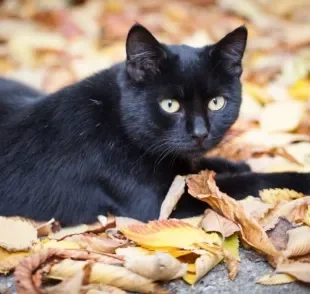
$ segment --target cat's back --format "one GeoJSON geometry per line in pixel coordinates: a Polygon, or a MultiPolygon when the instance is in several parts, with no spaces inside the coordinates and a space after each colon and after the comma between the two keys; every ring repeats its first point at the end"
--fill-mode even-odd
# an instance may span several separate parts
{"type": "Polygon", "coordinates": [[[2,121],[19,109],[24,106],[34,102],[40,97],[43,96],[43,93],[20,82],[5,78],[0,77],[0,121],[2,121]]]}

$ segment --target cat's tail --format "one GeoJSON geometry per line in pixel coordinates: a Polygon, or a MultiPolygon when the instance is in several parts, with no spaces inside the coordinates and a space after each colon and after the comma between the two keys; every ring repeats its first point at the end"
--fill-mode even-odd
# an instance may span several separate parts
{"type": "Polygon", "coordinates": [[[221,191],[226,193],[230,196],[238,200],[242,199],[250,195],[257,197],[259,196],[259,190],[265,189],[278,188],[285,188],[294,190],[302,193],[306,195],[310,195],[310,173],[285,172],[283,173],[263,173],[245,172],[247,173],[235,174],[220,174],[216,175],[216,182],[218,186],[221,191]]]}

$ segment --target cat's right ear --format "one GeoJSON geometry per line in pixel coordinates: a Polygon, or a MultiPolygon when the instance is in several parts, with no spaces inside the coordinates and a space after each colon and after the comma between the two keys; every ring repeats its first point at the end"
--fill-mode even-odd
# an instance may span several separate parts
{"type": "Polygon", "coordinates": [[[126,65],[127,72],[130,77],[137,82],[141,82],[147,79],[151,79],[160,72],[160,68],[163,61],[167,58],[167,54],[162,46],[156,39],[146,28],[139,24],[135,24],[130,30],[127,37],[126,46],[126,52],[127,56],[126,65]]]}

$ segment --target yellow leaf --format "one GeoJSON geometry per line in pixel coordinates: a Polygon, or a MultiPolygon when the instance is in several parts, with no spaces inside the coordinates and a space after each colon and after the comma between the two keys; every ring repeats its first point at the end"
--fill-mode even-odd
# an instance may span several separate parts
{"type": "Polygon", "coordinates": [[[306,226],[302,226],[288,231],[289,239],[288,241],[286,250],[283,251],[283,255],[287,257],[300,256],[305,255],[310,253],[310,227],[306,226]]]}
{"type": "Polygon", "coordinates": [[[263,285],[277,285],[291,283],[297,280],[296,279],[296,278],[287,274],[267,274],[269,275],[265,275],[255,282],[263,285]]]}
{"type": "Polygon", "coordinates": [[[231,236],[226,238],[225,238],[223,246],[224,249],[230,252],[230,254],[234,257],[239,261],[240,261],[239,248],[239,243],[238,234],[236,233],[231,236]]]}
{"type": "Polygon", "coordinates": [[[310,204],[309,204],[306,212],[304,218],[304,223],[308,225],[309,227],[310,225],[310,204]]]}
{"type": "Polygon", "coordinates": [[[126,228],[121,229],[121,232],[129,239],[139,244],[144,247],[145,246],[153,248],[160,247],[170,247],[185,248],[191,247],[195,243],[201,243],[209,241],[208,236],[202,229],[193,227],[193,226],[180,220],[172,219],[167,220],[152,221],[147,224],[141,225],[133,225],[126,228]]]}
{"type": "Polygon", "coordinates": [[[182,176],[177,175],[172,183],[166,196],[161,206],[159,219],[167,219],[175,208],[179,200],[184,193],[185,189],[185,178],[182,176]]]}
{"type": "Polygon", "coordinates": [[[262,200],[266,203],[268,203],[274,205],[278,204],[280,201],[284,200],[288,201],[300,198],[304,196],[302,193],[297,192],[293,190],[287,189],[265,189],[258,192],[262,200]]]}
{"type": "Polygon", "coordinates": [[[168,281],[176,279],[182,277],[186,272],[187,268],[186,264],[183,264],[175,258],[169,254],[161,252],[158,252],[152,255],[128,256],[125,259],[125,267],[131,271],[139,275],[151,280],[160,281],[168,281]]]}
{"type": "Polygon", "coordinates": [[[308,79],[301,79],[299,80],[289,88],[289,91],[290,95],[296,99],[303,101],[307,101],[309,98],[310,94],[310,80],[308,79]]]}
{"type": "Polygon", "coordinates": [[[21,260],[30,255],[31,255],[31,251],[9,252],[2,248],[0,248],[0,274],[7,274],[11,271],[18,265],[21,260]]]}
{"type": "Polygon", "coordinates": [[[84,248],[77,243],[64,240],[59,241],[55,240],[51,240],[46,239],[46,240],[40,242],[42,243],[38,243],[35,245],[33,250],[36,252],[41,250],[44,249],[51,248],[70,249],[80,249],[84,248]]]}
{"type": "Polygon", "coordinates": [[[0,247],[1,247],[9,251],[17,251],[28,250],[32,248],[33,244],[38,241],[36,228],[34,227],[32,223],[22,218],[16,217],[0,217],[0,247]]]}
{"type": "Polygon", "coordinates": [[[254,219],[246,214],[241,204],[226,194],[221,192],[216,185],[214,177],[216,173],[208,171],[203,171],[196,175],[192,175],[187,177],[188,192],[193,196],[209,204],[212,209],[219,212],[224,216],[239,225],[241,233],[242,239],[251,246],[259,250],[260,251],[272,256],[276,256],[280,255],[280,252],[276,250],[263,229],[254,219]]]}
{"type": "Polygon", "coordinates": [[[284,262],[277,265],[276,272],[279,273],[285,273],[290,275],[296,278],[297,280],[302,281],[308,283],[310,283],[310,264],[308,263],[295,262],[287,263],[284,262]]]}
{"type": "MultiPolygon", "coordinates": [[[[110,265],[102,263],[95,263],[91,266],[88,279],[89,283],[98,284],[104,284],[117,287],[122,289],[128,291],[143,293],[163,293],[162,289],[151,280],[134,273],[129,270],[125,268],[120,266],[110,265]]],[[[52,266],[48,275],[46,275],[50,278],[64,280],[73,277],[76,273],[84,268],[87,263],[86,261],[81,261],[66,259],[52,266]]]]}
{"type": "Polygon", "coordinates": [[[281,101],[275,102],[269,104],[263,109],[260,120],[260,126],[263,131],[274,132],[287,132],[294,131],[300,124],[302,120],[305,109],[304,104],[296,101],[290,100],[281,101]]]}
{"type": "Polygon", "coordinates": [[[214,267],[223,259],[223,254],[215,254],[207,251],[202,255],[196,259],[195,264],[195,271],[194,271],[191,266],[191,271],[186,273],[183,277],[184,281],[191,285],[195,283],[201,279],[204,276],[214,267]]]}
{"type": "Polygon", "coordinates": [[[252,83],[247,82],[243,84],[244,91],[250,95],[254,98],[259,102],[264,104],[267,103],[271,102],[273,99],[264,88],[259,86],[252,83]]]}

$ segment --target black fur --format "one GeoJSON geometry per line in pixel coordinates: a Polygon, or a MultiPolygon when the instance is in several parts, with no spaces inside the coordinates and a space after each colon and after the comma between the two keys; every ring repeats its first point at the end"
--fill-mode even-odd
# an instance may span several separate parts
{"type": "MultiPolygon", "coordinates": [[[[241,102],[241,86],[239,78],[242,71],[241,62],[246,43],[247,31],[243,26],[229,34],[216,44],[197,49],[186,46],[168,46],[161,44],[142,26],[136,24],[129,32],[126,46],[127,60],[48,96],[11,80],[0,79],[0,215],[18,215],[45,221],[53,217],[68,225],[95,221],[97,215],[109,213],[137,218],[145,221],[157,218],[164,197],[174,177],[178,174],[186,174],[209,168],[219,172],[218,181],[221,189],[236,198],[256,194],[259,189],[269,187],[288,187],[310,194],[310,174],[281,174],[263,175],[250,173],[248,166],[242,163],[233,163],[220,159],[201,159],[202,155],[220,141],[227,130],[237,119],[241,102]],[[159,106],[159,101],[164,98],[176,98],[182,107],[176,114],[165,113],[159,106]],[[224,96],[227,100],[226,106],[220,111],[208,111],[207,104],[214,96],[224,96]]],[[[185,195],[173,216],[177,217],[194,215],[205,210],[205,204],[185,195]]]]}

